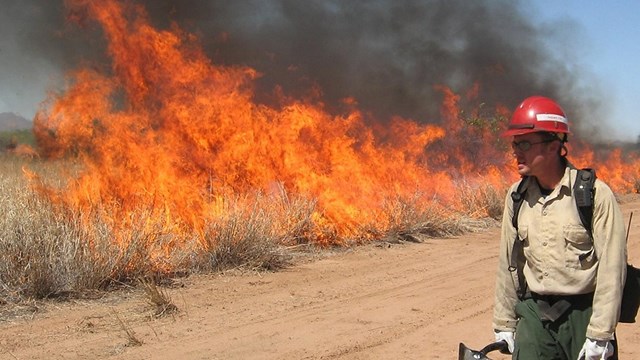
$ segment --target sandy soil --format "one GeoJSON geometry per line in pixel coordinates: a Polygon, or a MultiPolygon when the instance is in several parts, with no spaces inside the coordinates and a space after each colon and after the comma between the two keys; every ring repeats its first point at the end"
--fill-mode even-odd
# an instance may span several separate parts
{"type": "MultiPolygon", "coordinates": [[[[0,359],[414,359],[456,359],[460,341],[474,348],[480,348],[493,340],[491,325],[494,279],[497,260],[498,228],[450,239],[432,239],[420,244],[391,244],[366,246],[336,253],[323,254],[321,258],[303,262],[278,273],[231,273],[180,279],[167,292],[179,309],[178,313],[157,318],[140,290],[113,293],[101,299],[31,305],[17,312],[28,316],[0,317],[0,359]],[[132,339],[142,343],[133,345],[132,339]]],[[[618,329],[622,359],[640,359],[640,326],[636,324],[621,324],[618,329]]],[[[629,257],[632,263],[640,264],[640,218],[631,227],[629,257]]],[[[622,204],[625,217],[633,210],[640,216],[640,200],[634,198],[622,204]]],[[[503,355],[492,352],[492,359],[508,359],[503,355]]]]}

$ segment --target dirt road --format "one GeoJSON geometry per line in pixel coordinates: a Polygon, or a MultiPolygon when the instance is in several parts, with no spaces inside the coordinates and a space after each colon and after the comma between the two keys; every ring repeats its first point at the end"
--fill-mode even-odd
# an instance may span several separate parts
{"type": "MultiPolygon", "coordinates": [[[[280,272],[263,274],[231,274],[192,277],[179,281],[179,286],[167,290],[180,312],[156,319],[140,291],[119,292],[102,299],[33,305],[30,317],[0,318],[0,359],[449,359],[456,359],[459,341],[478,348],[492,341],[491,319],[493,300],[492,296],[498,249],[498,228],[450,239],[433,239],[421,244],[373,245],[323,256],[318,260],[304,262],[280,272]]],[[[622,359],[640,359],[640,326],[636,324],[621,324],[618,331],[622,359]]],[[[631,228],[629,255],[631,263],[640,264],[640,219],[631,228]]],[[[626,217],[632,210],[640,216],[640,200],[635,198],[621,204],[626,217]]],[[[493,354],[493,359],[505,359],[509,357],[493,354]]]]}

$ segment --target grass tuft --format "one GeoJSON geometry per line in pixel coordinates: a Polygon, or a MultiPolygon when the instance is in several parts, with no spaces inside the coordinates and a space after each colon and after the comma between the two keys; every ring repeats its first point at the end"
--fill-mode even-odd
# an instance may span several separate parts
{"type": "Polygon", "coordinates": [[[472,185],[468,183],[464,183],[459,186],[459,196],[464,208],[468,209],[468,216],[476,218],[488,217],[497,220],[501,220],[504,206],[504,201],[506,194],[506,188],[499,191],[494,187],[486,184],[472,185]]]}
{"type": "Polygon", "coordinates": [[[219,271],[234,268],[241,268],[253,270],[277,270],[290,265],[290,257],[286,252],[281,244],[278,232],[268,214],[259,210],[247,212],[240,209],[237,209],[226,217],[210,224],[205,233],[207,266],[208,270],[219,271]]]}
{"type": "Polygon", "coordinates": [[[140,282],[144,290],[148,302],[154,309],[154,317],[162,317],[168,315],[177,313],[179,310],[177,306],[173,303],[171,298],[165,289],[160,289],[154,281],[145,279],[141,279],[140,282]]]}
{"type": "Polygon", "coordinates": [[[131,326],[130,326],[114,311],[114,315],[117,321],[121,328],[124,332],[126,336],[127,342],[126,346],[140,346],[145,343],[137,337],[137,335],[131,326]]]}

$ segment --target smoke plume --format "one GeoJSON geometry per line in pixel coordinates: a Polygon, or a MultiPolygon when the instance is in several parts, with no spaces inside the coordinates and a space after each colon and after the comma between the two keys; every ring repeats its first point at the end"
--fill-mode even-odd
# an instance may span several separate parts
{"type": "MultiPolygon", "coordinates": [[[[597,82],[580,64],[579,55],[572,50],[571,43],[579,34],[570,32],[571,24],[556,22],[549,24],[535,23],[536,13],[529,3],[509,0],[468,1],[464,0],[311,0],[307,1],[287,0],[148,0],[142,2],[156,27],[167,28],[174,23],[186,31],[197,35],[213,62],[220,64],[252,66],[262,74],[257,83],[259,101],[267,101],[277,87],[293,97],[306,95],[315,90],[321,91],[321,98],[329,109],[339,110],[344,98],[353,98],[361,109],[377,119],[385,119],[397,115],[420,122],[438,122],[442,95],[433,85],[445,85],[461,95],[479,85],[475,106],[482,102],[488,109],[500,104],[512,110],[524,97],[537,94],[558,99],[574,125],[574,131],[583,133],[601,120],[599,114],[604,111],[597,82]]],[[[45,61],[54,68],[64,71],[84,63],[105,64],[104,45],[98,26],[66,20],[79,18],[58,2],[43,0],[16,1],[2,17],[5,26],[24,27],[15,44],[30,55],[29,61],[45,61]]]]}

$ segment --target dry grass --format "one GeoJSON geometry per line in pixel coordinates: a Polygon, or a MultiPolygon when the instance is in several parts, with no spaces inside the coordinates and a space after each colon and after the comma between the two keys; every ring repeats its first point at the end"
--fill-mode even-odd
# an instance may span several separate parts
{"type": "MultiPolygon", "coordinates": [[[[266,205],[269,199],[259,198],[254,200],[256,204],[262,203],[272,211],[268,211],[259,207],[249,208],[243,205],[244,201],[238,201],[230,205],[226,212],[226,216],[210,222],[205,234],[205,254],[203,266],[208,270],[218,271],[233,268],[240,268],[256,270],[277,270],[290,264],[290,257],[285,250],[284,243],[289,242],[292,238],[300,242],[300,235],[291,235],[287,228],[283,229],[284,217],[291,215],[289,211],[275,211],[279,205],[266,205]]],[[[300,231],[297,225],[300,221],[292,221],[295,230],[300,231]]]]}
{"type": "Polygon", "coordinates": [[[0,164],[0,205],[4,214],[0,219],[0,299],[6,302],[14,302],[26,298],[46,298],[64,296],[76,296],[89,289],[102,289],[118,283],[157,271],[156,265],[151,261],[149,244],[163,235],[146,229],[143,224],[133,222],[124,232],[116,233],[109,223],[98,216],[89,217],[85,214],[77,214],[57,208],[30,189],[22,175],[19,162],[11,159],[1,159],[0,164]],[[116,238],[122,242],[115,243],[116,238]]]}
{"type": "Polygon", "coordinates": [[[459,187],[460,199],[465,209],[468,209],[468,215],[475,218],[489,217],[496,220],[500,220],[502,216],[507,188],[499,189],[499,190],[492,186],[485,184],[477,185],[473,185],[463,182],[459,187]]]}
{"type": "MultiPolygon", "coordinates": [[[[88,213],[79,213],[55,206],[29,187],[21,169],[25,161],[3,156],[0,160],[0,207],[3,212],[0,222],[0,305],[50,297],[80,296],[88,291],[102,290],[141,279],[159,279],[201,271],[219,271],[229,269],[258,270],[276,270],[291,265],[294,254],[291,249],[315,244],[324,237],[335,236],[330,230],[319,228],[313,217],[316,210],[316,200],[287,194],[283,187],[278,187],[270,194],[254,194],[225,199],[221,215],[208,221],[203,233],[176,232],[175,224],[167,223],[161,209],[141,208],[126,219],[126,224],[114,222],[105,209],[98,208],[88,213]]],[[[503,199],[491,187],[473,191],[469,188],[460,192],[469,211],[465,216],[435,201],[425,201],[423,194],[417,194],[412,198],[389,199],[372,217],[372,221],[355,230],[363,236],[339,242],[345,245],[356,244],[375,239],[391,238],[409,241],[420,241],[424,238],[456,235],[488,226],[485,217],[501,213],[503,199]]],[[[142,284],[148,299],[158,316],[178,311],[168,295],[150,281],[142,284]]],[[[67,163],[60,164],[42,163],[38,160],[29,160],[29,166],[50,183],[60,182],[75,165],[67,163]]]]}
{"type": "Polygon", "coordinates": [[[0,206],[3,210],[3,215],[0,219],[0,283],[4,294],[41,298],[61,294],[62,289],[74,290],[76,286],[69,286],[72,282],[83,286],[93,286],[91,278],[97,273],[97,269],[93,268],[86,271],[76,268],[77,260],[87,255],[81,247],[81,235],[73,222],[55,216],[50,205],[41,200],[30,191],[22,179],[17,162],[3,162],[5,168],[0,171],[0,206]]]}
{"type": "Polygon", "coordinates": [[[384,208],[385,215],[390,223],[384,234],[379,234],[387,240],[401,240],[413,242],[420,242],[427,238],[458,236],[463,233],[485,229],[493,223],[485,219],[463,215],[444,206],[436,201],[423,201],[420,194],[416,194],[413,198],[408,199],[396,198],[387,202],[384,208]]]}
{"type": "Polygon", "coordinates": [[[178,307],[173,303],[171,298],[165,289],[160,289],[154,281],[146,279],[141,279],[140,281],[146,296],[147,301],[154,309],[154,317],[162,317],[168,315],[173,314],[178,312],[178,307]]]}
{"type": "MultiPolygon", "coordinates": [[[[215,271],[232,268],[271,270],[282,268],[290,263],[290,256],[285,249],[289,245],[303,243],[310,238],[314,202],[298,199],[290,199],[282,194],[270,196],[260,195],[251,199],[228,199],[229,208],[225,216],[211,221],[206,229],[204,246],[195,234],[186,237],[175,232],[175,227],[162,221],[167,218],[154,209],[141,209],[130,216],[125,227],[101,216],[100,208],[88,214],[80,214],[56,207],[30,188],[22,172],[23,162],[12,157],[2,157],[0,161],[0,206],[3,212],[0,222],[0,304],[14,303],[33,298],[39,299],[66,296],[81,296],[86,290],[105,289],[124,283],[130,283],[140,278],[154,278],[198,271],[215,271]],[[148,219],[160,219],[152,223],[148,219]],[[255,205],[248,206],[248,201],[255,205]]],[[[62,170],[46,165],[39,171],[55,181],[62,170]]],[[[37,168],[41,164],[32,161],[28,166],[37,168]]]]}
{"type": "Polygon", "coordinates": [[[117,312],[113,311],[114,315],[118,323],[125,334],[127,341],[127,346],[141,346],[144,342],[138,338],[134,330],[119,316],[117,312]]]}

